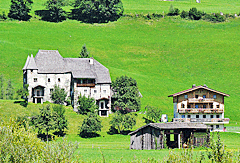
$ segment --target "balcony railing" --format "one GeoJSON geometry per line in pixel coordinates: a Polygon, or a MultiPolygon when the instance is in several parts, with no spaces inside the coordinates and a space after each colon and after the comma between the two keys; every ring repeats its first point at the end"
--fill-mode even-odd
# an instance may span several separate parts
{"type": "Polygon", "coordinates": [[[93,83],[85,84],[81,84],[77,83],[77,87],[95,87],[95,84],[93,83]]]}
{"type": "Polygon", "coordinates": [[[185,113],[191,113],[193,114],[197,113],[195,114],[200,113],[206,114],[217,113],[223,113],[224,111],[224,109],[218,108],[215,109],[211,108],[190,108],[184,109],[186,108],[180,108],[179,110],[178,108],[178,113],[182,114],[185,113]]]}
{"type": "Polygon", "coordinates": [[[214,102],[214,99],[212,98],[188,98],[189,103],[205,103],[214,102]]]}
{"type": "Polygon", "coordinates": [[[229,123],[230,119],[228,118],[173,118],[173,122],[222,122],[229,123]]]}

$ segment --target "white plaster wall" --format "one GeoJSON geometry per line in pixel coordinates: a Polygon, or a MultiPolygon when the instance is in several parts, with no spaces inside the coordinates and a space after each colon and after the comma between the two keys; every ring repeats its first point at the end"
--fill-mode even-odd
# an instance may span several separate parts
{"type": "Polygon", "coordinates": [[[64,74],[38,74],[36,69],[31,72],[31,70],[27,70],[27,82],[29,85],[28,89],[29,91],[29,101],[30,101],[34,100],[31,98],[32,94],[32,88],[33,88],[39,85],[44,86],[44,95],[43,102],[47,101],[51,101],[50,96],[50,89],[53,89],[55,85],[57,85],[61,88],[64,88],[67,93],[67,96],[70,96],[70,87],[71,75],[70,73],[64,74]],[[34,82],[34,78],[37,78],[37,82],[34,82]],[[50,78],[50,82],[48,82],[48,78],[50,78]],[[60,82],[59,83],[58,78],[60,78],[60,82]]]}

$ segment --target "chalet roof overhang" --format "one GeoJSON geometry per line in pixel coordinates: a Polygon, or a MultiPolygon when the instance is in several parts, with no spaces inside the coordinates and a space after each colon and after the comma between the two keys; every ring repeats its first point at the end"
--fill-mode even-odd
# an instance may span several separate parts
{"type": "Polygon", "coordinates": [[[209,88],[206,86],[199,85],[201,86],[196,86],[192,88],[179,92],[168,96],[169,97],[175,97],[186,93],[194,91],[194,90],[203,89],[214,92],[215,93],[225,96],[228,96],[229,98],[230,95],[216,90],[209,88]]]}
{"type": "Polygon", "coordinates": [[[46,87],[42,85],[38,85],[32,88],[35,88],[40,87],[44,88],[46,87]]]}
{"type": "Polygon", "coordinates": [[[132,135],[139,131],[140,130],[148,126],[150,126],[157,129],[164,130],[173,130],[178,129],[182,130],[187,129],[204,130],[208,130],[209,128],[209,130],[212,128],[202,123],[196,123],[190,122],[192,123],[182,122],[170,122],[168,123],[150,123],[146,125],[141,127],[134,131],[128,134],[128,135],[132,135]]]}

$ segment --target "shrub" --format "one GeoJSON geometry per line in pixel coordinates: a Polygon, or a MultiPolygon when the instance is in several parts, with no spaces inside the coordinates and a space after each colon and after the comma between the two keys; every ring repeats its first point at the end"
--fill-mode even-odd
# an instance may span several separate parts
{"type": "Polygon", "coordinates": [[[183,10],[180,15],[181,18],[187,18],[189,16],[189,12],[183,10]]]}
{"type": "Polygon", "coordinates": [[[63,136],[64,132],[64,129],[68,129],[68,123],[66,118],[64,114],[65,112],[65,108],[61,105],[56,105],[54,106],[53,107],[53,118],[55,125],[54,124],[56,131],[57,129],[57,132],[59,136],[63,136]]]}
{"type": "Polygon", "coordinates": [[[95,104],[95,99],[90,97],[87,97],[83,95],[82,97],[81,93],[78,100],[78,113],[82,114],[86,114],[90,112],[93,113],[98,110],[99,107],[95,104]]]}
{"type": "Polygon", "coordinates": [[[227,19],[222,15],[221,16],[218,12],[217,14],[206,14],[204,17],[205,20],[208,20],[214,22],[223,22],[227,19]]]}
{"type": "Polygon", "coordinates": [[[193,20],[200,20],[203,15],[204,17],[205,13],[201,11],[197,11],[197,9],[195,8],[191,8],[189,11],[189,18],[193,20]]]}
{"type": "Polygon", "coordinates": [[[145,109],[147,110],[147,114],[146,115],[149,121],[152,122],[158,122],[160,120],[161,116],[161,109],[156,107],[150,106],[146,106],[145,109]]]}
{"type": "Polygon", "coordinates": [[[82,124],[80,128],[80,136],[85,138],[90,137],[94,137],[99,136],[96,132],[101,130],[102,127],[100,118],[96,114],[92,113],[88,113],[86,118],[84,119],[82,124]]]}
{"type": "Polygon", "coordinates": [[[74,5],[75,10],[74,8],[72,11],[73,18],[84,22],[91,23],[105,23],[111,21],[115,21],[123,15],[123,11],[124,11],[122,2],[120,1],[122,0],[106,0],[102,1],[96,0],[75,0],[74,5]]]}
{"type": "Polygon", "coordinates": [[[173,7],[172,3],[169,9],[169,11],[167,15],[170,16],[176,16],[180,14],[180,10],[177,8],[173,8],[173,7]]]}
{"type": "Polygon", "coordinates": [[[67,94],[63,88],[62,90],[59,86],[55,85],[52,93],[50,98],[51,98],[52,101],[57,104],[63,104],[66,99],[67,94]]]}
{"type": "Polygon", "coordinates": [[[7,18],[7,16],[3,10],[2,14],[0,14],[0,20],[6,20],[7,18]]]}

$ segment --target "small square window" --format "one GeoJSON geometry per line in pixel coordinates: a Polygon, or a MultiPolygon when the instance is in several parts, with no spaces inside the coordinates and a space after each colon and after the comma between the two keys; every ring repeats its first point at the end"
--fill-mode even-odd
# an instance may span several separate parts
{"type": "Polygon", "coordinates": [[[94,90],[94,93],[97,93],[97,90],[94,90]]]}
{"type": "Polygon", "coordinates": [[[203,105],[203,108],[206,108],[206,105],[203,105]]]}
{"type": "Polygon", "coordinates": [[[213,114],[212,116],[211,114],[211,118],[214,118],[213,114]]]}
{"type": "Polygon", "coordinates": [[[218,97],[215,95],[213,95],[213,98],[216,99],[218,97]]]}
{"type": "Polygon", "coordinates": [[[219,125],[216,125],[216,129],[219,129],[219,125]]]}
{"type": "Polygon", "coordinates": [[[87,93],[87,90],[84,90],[84,93],[87,93]]]}
{"type": "Polygon", "coordinates": [[[48,82],[50,82],[50,78],[48,78],[48,82]]]}
{"type": "Polygon", "coordinates": [[[52,94],[53,90],[54,89],[50,89],[50,94],[52,94]]]}
{"type": "Polygon", "coordinates": [[[218,108],[219,108],[219,105],[215,106],[218,108]]]}
{"type": "Polygon", "coordinates": [[[191,108],[191,105],[187,105],[187,108],[191,108]]]}
{"type": "Polygon", "coordinates": [[[206,115],[203,115],[203,118],[206,118],[206,115]]]}
{"type": "Polygon", "coordinates": [[[195,107],[196,108],[200,107],[196,104],[195,107]]]}
{"type": "Polygon", "coordinates": [[[216,114],[216,118],[219,118],[221,116],[217,115],[216,114]]]}
{"type": "Polygon", "coordinates": [[[106,90],[103,90],[103,93],[106,93],[106,90]]]}
{"type": "Polygon", "coordinates": [[[203,95],[203,98],[206,98],[206,95],[203,95]]]}
{"type": "Polygon", "coordinates": [[[198,95],[195,95],[195,98],[198,98],[198,95]]]}
{"type": "Polygon", "coordinates": [[[196,118],[199,118],[199,115],[196,115],[196,118]]]}
{"type": "Polygon", "coordinates": [[[188,95],[184,95],[184,98],[187,99],[188,99],[188,95]]]}
{"type": "Polygon", "coordinates": [[[34,82],[37,82],[37,78],[34,78],[34,82]]]}
{"type": "Polygon", "coordinates": [[[191,115],[186,116],[189,118],[191,118],[191,115]]]}
{"type": "Polygon", "coordinates": [[[59,83],[61,81],[59,77],[58,80],[59,83]]]}

